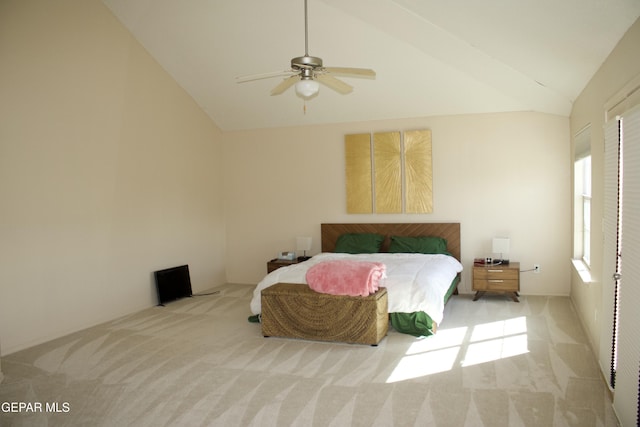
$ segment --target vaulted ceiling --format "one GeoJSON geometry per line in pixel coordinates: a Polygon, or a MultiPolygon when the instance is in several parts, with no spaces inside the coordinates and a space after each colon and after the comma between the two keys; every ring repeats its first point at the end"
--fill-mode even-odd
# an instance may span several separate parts
{"type": "Polygon", "coordinates": [[[322,85],[318,96],[306,102],[297,96],[293,88],[277,96],[270,96],[271,90],[283,77],[236,83],[236,76],[288,70],[291,58],[305,55],[304,0],[102,0],[161,65],[195,100],[222,130],[234,130],[458,114],[516,111],[534,111],[568,116],[573,102],[627,30],[640,17],[640,0],[626,0],[308,0],[308,54],[323,58],[325,66],[373,68],[377,74],[376,79],[340,78],[355,88],[351,94],[342,95],[322,85]]]}

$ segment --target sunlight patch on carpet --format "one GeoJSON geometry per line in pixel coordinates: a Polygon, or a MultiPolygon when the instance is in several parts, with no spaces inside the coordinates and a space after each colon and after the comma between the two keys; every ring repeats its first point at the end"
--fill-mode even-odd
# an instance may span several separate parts
{"type": "Polygon", "coordinates": [[[405,355],[396,366],[388,378],[386,382],[391,383],[397,382],[430,375],[451,370],[456,360],[462,344],[467,333],[467,327],[449,329],[441,330],[435,335],[420,339],[413,343],[406,352],[405,355]]]}
{"type": "Polygon", "coordinates": [[[439,330],[435,335],[417,340],[408,348],[403,358],[399,361],[385,382],[389,383],[398,382],[427,376],[453,369],[455,363],[459,363],[463,367],[471,366],[528,353],[528,342],[526,316],[522,316],[509,319],[466,327],[439,330]]]}
{"type": "Polygon", "coordinates": [[[463,367],[475,365],[528,353],[528,343],[526,317],[523,316],[475,326],[462,364],[463,367]]]}

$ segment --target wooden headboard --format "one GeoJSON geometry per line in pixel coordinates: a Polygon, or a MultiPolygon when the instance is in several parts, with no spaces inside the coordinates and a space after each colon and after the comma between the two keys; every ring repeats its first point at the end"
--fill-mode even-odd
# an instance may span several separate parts
{"type": "Polygon", "coordinates": [[[382,245],[381,252],[387,252],[389,247],[391,236],[433,236],[442,237],[447,240],[447,249],[456,259],[461,260],[460,223],[347,223],[343,224],[321,224],[321,246],[322,252],[334,252],[336,243],[339,236],[346,233],[377,233],[385,236],[385,240],[382,245]]]}

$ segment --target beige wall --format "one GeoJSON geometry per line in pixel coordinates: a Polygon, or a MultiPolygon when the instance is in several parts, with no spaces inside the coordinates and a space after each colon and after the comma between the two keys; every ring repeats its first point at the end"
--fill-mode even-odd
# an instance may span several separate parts
{"type": "Polygon", "coordinates": [[[184,263],[190,264],[194,292],[224,283],[224,225],[221,134],[212,122],[125,30],[99,0],[5,0],[0,3],[0,191],[2,203],[0,214],[0,336],[5,354],[157,303],[152,275],[154,270],[184,263]]]}
{"type": "Polygon", "coordinates": [[[266,261],[276,255],[278,251],[295,249],[295,236],[313,236],[312,254],[320,252],[320,222],[406,222],[460,221],[462,230],[462,255],[465,268],[461,290],[471,292],[471,266],[474,257],[491,255],[491,237],[506,235],[511,237],[511,260],[521,261],[523,270],[532,268],[534,263],[541,264],[541,273],[522,273],[522,294],[568,295],[570,279],[570,193],[569,118],[535,113],[496,114],[453,116],[226,133],[225,140],[227,235],[227,277],[230,282],[255,283],[266,274],[266,261]],[[350,133],[419,129],[430,128],[433,133],[434,214],[408,215],[346,215],[344,135],[350,133]]]}
{"type": "MultiPolygon", "coordinates": [[[[640,44],[640,20],[635,22],[576,100],[571,113],[571,130],[572,136],[589,123],[591,127],[592,181],[592,232],[591,236],[592,264],[591,269],[592,283],[584,283],[578,274],[572,273],[571,294],[574,303],[596,353],[600,352],[601,329],[609,326],[612,320],[601,317],[602,289],[603,280],[608,280],[603,273],[603,236],[602,232],[604,185],[604,106],[613,97],[630,81],[640,74],[640,56],[637,51],[640,44]]],[[[608,361],[601,361],[602,366],[607,365],[608,361]]],[[[601,344],[608,347],[608,341],[601,344]]],[[[608,355],[608,350],[604,349],[604,354],[608,355]]]]}

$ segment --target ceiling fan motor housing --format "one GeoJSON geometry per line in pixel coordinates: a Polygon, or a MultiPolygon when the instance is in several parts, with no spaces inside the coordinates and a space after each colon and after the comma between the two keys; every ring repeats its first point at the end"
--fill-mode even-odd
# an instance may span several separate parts
{"type": "Polygon", "coordinates": [[[291,60],[291,67],[296,70],[309,68],[313,69],[317,68],[321,68],[323,65],[322,59],[318,57],[308,56],[303,56],[301,57],[296,57],[291,60]]]}

